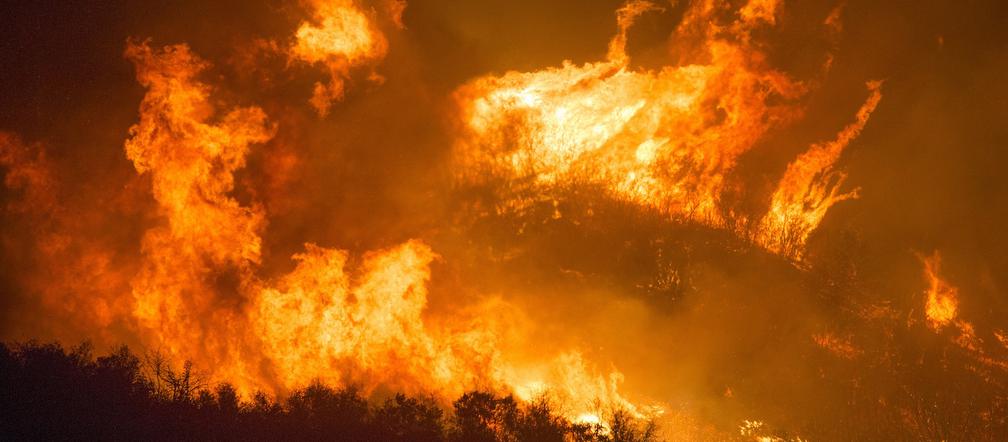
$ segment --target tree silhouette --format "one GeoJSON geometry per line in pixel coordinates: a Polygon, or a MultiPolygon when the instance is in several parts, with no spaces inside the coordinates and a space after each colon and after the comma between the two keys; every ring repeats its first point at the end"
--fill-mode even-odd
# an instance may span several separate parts
{"type": "Polygon", "coordinates": [[[642,430],[630,415],[616,413],[611,423],[600,425],[573,424],[562,418],[546,398],[520,405],[512,396],[499,397],[489,392],[469,392],[456,400],[448,417],[435,398],[396,395],[372,407],[353,386],[334,388],[315,382],[290,394],[281,402],[259,392],[246,402],[232,385],[224,382],[210,389],[188,362],[175,369],[160,353],[147,353],[143,361],[124,346],[96,359],[89,344],[84,344],[67,350],[59,345],[31,343],[0,346],[0,435],[3,439],[22,440],[327,440],[440,442],[445,441],[584,441],[603,442],[652,440],[653,427],[645,425],[642,430]]]}
{"type": "Polygon", "coordinates": [[[444,432],[443,413],[433,399],[425,399],[411,398],[401,394],[397,394],[392,398],[387,400],[383,406],[375,412],[374,423],[381,440],[398,441],[433,442],[444,440],[444,432]]]}

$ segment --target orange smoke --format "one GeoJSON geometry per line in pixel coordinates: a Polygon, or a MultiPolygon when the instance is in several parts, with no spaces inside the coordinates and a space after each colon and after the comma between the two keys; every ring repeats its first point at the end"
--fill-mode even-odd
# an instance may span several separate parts
{"type": "Polygon", "coordinates": [[[776,12],[781,0],[752,0],[739,11],[739,13],[743,21],[748,22],[753,22],[759,20],[772,24],[776,23],[776,12]]]}
{"type": "MultiPolygon", "coordinates": [[[[25,317],[19,328],[47,336],[76,340],[85,331],[95,340],[111,339],[122,340],[113,330],[128,314],[128,308],[117,301],[125,290],[129,265],[118,260],[115,251],[108,249],[94,232],[105,228],[94,213],[82,214],[67,206],[61,195],[65,193],[55,165],[50,159],[42,143],[25,143],[12,133],[0,132],[0,165],[4,170],[4,186],[15,194],[0,211],[30,220],[26,227],[28,235],[15,224],[5,225],[0,240],[8,250],[16,250],[16,262],[24,269],[41,270],[25,272],[19,288],[30,294],[47,313],[44,319],[25,317]]],[[[115,211],[115,207],[101,206],[104,210],[115,211]]]]}
{"type": "Polygon", "coordinates": [[[0,167],[5,168],[4,184],[7,188],[21,193],[21,197],[11,201],[5,209],[13,212],[42,211],[48,210],[55,205],[54,179],[44,152],[40,146],[27,146],[17,137],[12,134],[0,132],[0,167]]]}

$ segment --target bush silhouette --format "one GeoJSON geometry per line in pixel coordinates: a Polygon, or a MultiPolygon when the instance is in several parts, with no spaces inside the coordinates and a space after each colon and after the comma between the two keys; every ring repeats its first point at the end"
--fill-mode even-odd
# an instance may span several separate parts
{"type": "Polygon", "coordinates": [[[260,392],[244,402],[234,387],[226,382],[209,388],[188,362],[176,370],[161,355],[149,354],[141,359],[124,346],[96,359],[87,343],[68,350],[59,345],[30,342],[23,344],[0,344],[0,437],[13,440],[217,440],[322,440],[435,442],[448,441],[641,441],[654,439],[651,425],[640,431],[629,415],[614,414],[611,435],[598,426],[573,424],[562,418],[546,398],[522,406],[511,396],[500,397],[488,392],[468,392],[455,401],[449,416],[434,398],[397,394],[378,405],[372,405],[352,386],[335,388],[315,382],[290,394],[279,402],[260,392]]]}

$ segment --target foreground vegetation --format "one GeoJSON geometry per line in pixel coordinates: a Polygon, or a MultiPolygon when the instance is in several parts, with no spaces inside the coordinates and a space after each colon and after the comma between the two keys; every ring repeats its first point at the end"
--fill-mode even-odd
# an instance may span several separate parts
{"type": "Polygon", "coordinates": [[[548,399],[526,404],[485,392],[470,392],[457,399],[447,413],[434,399],[398,394],[378,404],[371,404],[352,387],[337,389],[317,383],[291,393],[287,398],[276,402],[262,393],[247,401],[241,400],[233,387],[227,384],[205,386],[188,365],[174,371],[161,357],[139,358],[124,346],[108,355],[95,358],[88,344],[67,350],[57,344],[28,344],[0,345],[0,436],[14,440],[329,440],[418,441],[647,441],[656,439],[654,424],[638,422],[619,410],[609,413],[606,425],[575,424],[560,417],[548,399]]]}

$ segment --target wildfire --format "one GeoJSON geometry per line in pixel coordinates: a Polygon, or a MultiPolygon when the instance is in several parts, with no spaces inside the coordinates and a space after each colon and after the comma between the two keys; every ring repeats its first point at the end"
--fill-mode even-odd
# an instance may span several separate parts
{"type": "MultiPolygon", "coordinates": [[[[142,266],[132,281],[133,316],[149,342],[162,343],[174,358],[188,357],[213,368],[215,377],[234,381],[243,392],[267,385],[277,392],[288,391],[316,379],[335,384],[357,383],[369,391],[381,386],[452,397],[474,387],[512,392],[525,401],[549,393],[572,405],[570,417],[596,415],[595,401],[622,407],[639,416],[661,414],[661,408],[635,405],[619,392],[622,374],[597,374],[576,349],[530,363],[511,349],[524,333],[504,330],[512,308],[495,302],[451,318],[425,318],[430,264],[438,255],[420,239],[366,254],[357,266],[346,251],[307,244],[292,272],[273,281],[259,277],[265,213],[256,203],[243,204],[230,195],[251,148],[270,141],[277,127],[260,107],[247,107],[218,112],[210,87],[198,78],[209,65],[183,44],[159,49],[134,40],[125,51],[147,93],[140,106],[140,121],[131,128],[125,151],[139,173],[148,174],[162,222],[144,234],[142,266]]],[[[618,30],[603,62],[477,79],[456,93],[467,127],[457,149],[465,174],[490,169],[493,174],[530,175],[542,186],[579,179],[604,182],[615,195],[678,213],[716,218],[719,194],[734,163],[770,129],[794,118],[800,112],[795,101],[807,87],[768,67],[746,37],[753,28],[773,24],[776,2],[750,3],[728,31],[709,23],[716,7],[708,2],[689,12],[679,32],[699,32],[704,42],[697,62],[652,71],[633,69],[625,50],[627,30],[640,14],[660,8],[646,1],[632,1],[616,11],[618,30]]],[[[300,24],[290,55],[296,60],[328,66],[331,82],[317,85],[312,104],[322,114],[340,97],[349,68],[381,59],[388,45],[364,11],[348,1],[312,1],[315,21],[300,24]]],[[[872,94],[854,122],[832,142],[815,146],[791,165],[782,180],[766,219],[800,212],[804,235],[816,226],[829,206],[849,196],[837,194],[832,166],[845,145],[859,133],[879,99],[879,83],[869,83],[872,94]]]]}
{"type": "MultiPolygon", "coordinates": [[[[145,93],[124,148],[157,212],[143,232],[138,259],[119,270],[112,253],[68,226],[55,225],[38,248],[55,257],[76,246],[80,255],[63,260],[48,285],[67,293],[85,283],[103,294],[62,307],[87,311],[88,320],[103,329],[125,330],[143,345],[165,351],[172,360],[190,359],[199,367],[212,368],[211,381],[231,381],[244,396],[261,389],[278,396],[318,380],[331,385],[359,385],[366,394],[389,389],[450,399],[475,388],[507,393],[527,402],[544,395],[559,398],[572,421],[599,425],[606,408],[618,407],[639,418],[664,414],[663,405],[645,404],[620,390],[624,377],[616,367],[603,371],[578,348],[538,350],[520,308],[491,295],[449,313],[434,314],[427,308],[433,264],[441,258],[428,237],[413,234],[360,255],[310,242],[292,257],[294,270],[272,277],[264,268],[264,232],[271,219],[253,191],[243,194],[237,177],[258,147],[277,142],[281,121],[270,106],[229,107],[204,74],[213,66],[185,44],[155,47],[148,41],[129,40],[125,52],[145,93]]],[[[615,12],[617,29],[602,60],[578,65],[569,61],[538,71],[488,75],[466,82],[451,95],[460,127],[451,135],[455,181],[473,185],[503,177],[509,183],[529,183],[538,194],[566,184],[598,184],[612,196],[682,219],[728,229],[728,216],[744,216],[755,231],[737,232],[773,253],[800,261],[808,238],[836,203],[857,197],[857,190],[841,190],[847,175],[836,166],[847,146],[859,136],[881,100],[881,81],[867,82],[868,96],[853,121],[828,141],[817,143],[789,163],[773,189],[764,214],[730,214],[723,198],[742,155],[752,151],[773,131],[801,118],[804,98],[814,85],[771,67],[753,35],[778,23],[779,0],[752,0],[726,16],[727,2],[704,0],[689,7],[672,37],[676,44],[665,66],[650,70],[633,65],[627,50],[628,31],[642,14],[664,11],[651,1],[630,0],[615,12]]],[[[391,0],[369,9],[352,0],[304,0],[310,16],[283,43],[269,42],[291,62],[323,68],[327,78],[315,84],[309,104],[323,117],[341,100],[355,70],[371,68],[370,81],[382,83],[374,69],[389,52],[389,40],[377,21],[384,18],[401,28],[404,2],[391,0]]],[[[11,208],[50,218],[59,209],[45,155],[0,132],[0,166],[6,167],[5,186],[24,193],[25,205],[11,208]]],[[[957,321],[957,290],[939,277],[939,254],[924,259],[928,281],[926,315],[935,331],[957,321]]],[[[815,344],[852,362],[867,354],[849,338],[825,333],[812,336],[815,344]]],[[[283,154],[269,173],[284,175],[301,164],[296,147],[281,146],[283,154]]],[[[746,421],[741,434],[755,437],[763,422],[746,421]]],[[[826,23],[839,29],[835,10],[826,23]]],[[[507,194],[502,205],[523,203],[507,194]]]]}
{"type": "MultiPolygon", "coordinates": [[[[150,175],[154,199],[158,202],[164,223],[147,231],[143,241],[145,261],[139,274],[133,279],[134,313],[141,327],[150,330],[175,358],[194,352],[196,358],[227,367],[233,352],[243,347],[240,313],[227,304],[241,302],[241,291],[252,276],[253,266],[259,262],[261,243],[259,234],[264,222],[262,211],[242,206],[228,194],[234,187],[234,171],[243,166],[250,145],[267,141],[272,135],[272,128],[260,108],[241,108],[230,111],[216,124],[209,123],[216,113],[209,100],[210,87],[194,79],[209,64],[195,56],[184,44],[157,50],[144,43],[130,42],[125,54],[136,66],[138,81],[148,89],[140,108],[140,121],[130,129],[131,138],[126,142],[126,154],[139,172],[150,175]]],[[[235,377],[248,383],[250,374],[239,371],[235,377]]]]}

